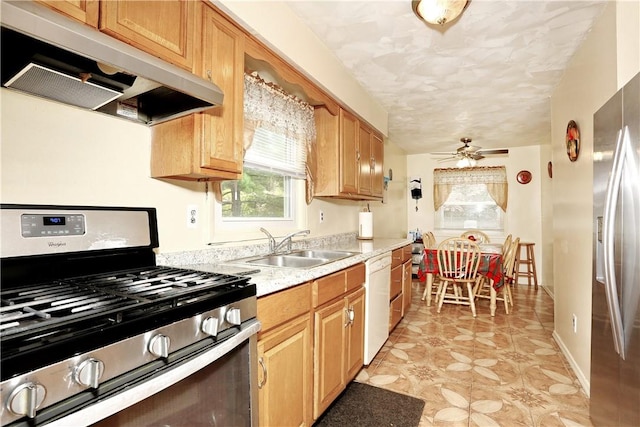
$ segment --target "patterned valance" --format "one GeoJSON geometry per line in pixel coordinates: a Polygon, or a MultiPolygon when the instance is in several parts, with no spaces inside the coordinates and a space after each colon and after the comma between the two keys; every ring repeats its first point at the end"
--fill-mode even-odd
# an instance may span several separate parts
{"type": "Polygon", "coordinates": [[[453,185],[468,184],[485,184],[490,195],[496,203],[502,210],[506,212],[508,196],[508,185],[507,181],[506,170],[504,166],[497,166],[495,167],[445,168],[434,169],[434,210],[438,210],[446,201],[450,194],[453,185]]]}
{"type": "Polygon", "coordinates": [[[265,81],[254,71],[253,73],[244,75],[244,146],[245,152],[251,145],[256,128],[261,127],[299,142],[304,148],[301,152],[304,156],[306,180],[306,200],[308,205],[313,200],[315,189],[316,163],[316,133],[314,108],[306,102],[293,95],[289,94],[276,84],[265,81]]]}

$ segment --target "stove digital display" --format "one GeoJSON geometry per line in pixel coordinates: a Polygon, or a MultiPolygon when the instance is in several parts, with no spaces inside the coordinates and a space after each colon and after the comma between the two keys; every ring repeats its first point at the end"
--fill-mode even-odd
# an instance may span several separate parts
{"type": "Polygon", "coordinates": [[[71,213],[63,215],[37,214],[26,213],[21,215],[21,235],[26,238],[33,237],[73,236],[79,236],[84,235],[86,230],[85,223],[85,216],[81,213],[71,213]]]}
{"type": "Polygon", "coordinates": [[[43,219],[43,225],[46,226],[62,226],[66,224],[66,218],[63,216],[44,216],[43,219]]]}

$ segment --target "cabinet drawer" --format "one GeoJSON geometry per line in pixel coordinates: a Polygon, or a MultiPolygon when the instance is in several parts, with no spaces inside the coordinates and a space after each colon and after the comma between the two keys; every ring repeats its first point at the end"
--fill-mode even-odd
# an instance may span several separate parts
{"type": "Polygon", "coordinates": [[[400,321],[402,317],[403,303],[403,297],[400,293],[395,299],[391,301],[390,308],[389,330],[391,331],[400,321]]]}
{"type": "Polygon", "coordinates": [[[411,259],[412,253],[413,250],[412,245],[408,245],[402,248],[403,254],[402,253],[403,261],[405,261],[411,259]]]}
{"type": "Polygon", "coordinates": [[[304,284],[262,297],[258,298],[257,303],[257,315],[262,325],[260,335],[269,330],[287,321],[310,311],[311,307],[311,284],[309,282],[304,284]]]}
{"type": "Polygon", "coordinates": [[[400,265],[396,267],[394,267],[391,271],[390,297],[390,300],[393,300],[396,296],[402,292],[403,267],[404,266],[400,265]]]}
{"type": "Polygon", "coordinates": [[[394,267],[402,264],[404,260],[403,248],[399,248],[392,251],[392,262],[391,267],[393,268],[394,267]]]}
{"type": "Polygon", "coordinates": [[[359,264],[346,270],[346,291],[348,292],[352,290],[360,287],[364,285],[365,279],[365,268],[364,264],[359,264]]]}
{"type": "Polygon", "coordinates": [[[346,289],[346,275],[345,271],[340,271],[318,279],[313,282],[313,289],[312,293],[313,307],[317,307],[327,302],[344,294],[346,289]]]}

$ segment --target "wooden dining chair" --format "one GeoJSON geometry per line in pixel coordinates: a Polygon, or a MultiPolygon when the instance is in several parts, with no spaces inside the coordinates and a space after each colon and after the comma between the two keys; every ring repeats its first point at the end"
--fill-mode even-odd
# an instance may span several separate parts
{"type": "Polygon", "coordinates": [[[505,256],[507,251],[509,250],[512,240],[512,234],[509,234],[505,239],[505,240],[502,247],[502,252],[503,260],[505,256]]]}
{"type": "Polygon", "coordinates": [[[436,247],[436,240],[434,235],[433,232],[429,231],[423,234],[423,243],[426,249],[427,248],[432,248],[436,247]]]}
{"type": "Polygon", "coordinates": [[[488,235],[483,232],[479,230],[473,229],[475,230],[468,230],[461,234],[461,238],[471,239],[479,244],[484,243],[490,243],[490,239],[488,235]]]}
{"type": "MultiPolygon", "coordinates": [[[[506,314],[509,314],[509,306],[513,306],[513,300],[511,290],[511,284],[514,273],[515,262],[520,238],[517,238],[510,243],[502,256],[503,285],[496,296],[496,301],[502,301],[504,305],[506,314]]],[[[492,286],[490,280],[483,276],[480,276],[474,287],[474,298],[490,299],[490,286],[492,286]]]]}
{"type": "Polygon", "coordinates": [[[437,277],[440,282],[438,286],[438,307],[437,312],[440,313],[443,304],[448,303],[462,305],[469,305],[471,309],[473,317],[476,317],[476,311],[473,291],[473,287],[477,279],[477,272],[480,261],[480,250],[479,245],[475,242],[466,238],[449,238],[440,243],[437,250],[437,258],[439,271],[437,277]],[[463,295],[466,287],[467,296],[463,295]]]}
{"type": "MultiPolygon", "coordinates": [[[[423,243],[425,248],[430,248],[432,249],[437,247],[437,243],[433,232],[429,231],[423,234],[423,243]]],[[[437,304],[438,300],[438,285],[439,281],[436,274],[433,278],[433,283],[431,289],[434,304],[437,304]]],[[[423,293],[422,300],[426,300],[426,296],[429,291],[425,285],[425,289],[423,293]]]]}

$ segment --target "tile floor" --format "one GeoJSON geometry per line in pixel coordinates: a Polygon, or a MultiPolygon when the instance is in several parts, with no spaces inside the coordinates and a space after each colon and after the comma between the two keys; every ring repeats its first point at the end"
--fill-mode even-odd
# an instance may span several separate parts
{"type": "Polygon", "coordinates": [[[589,400],[551,335],[553,331],[553,301],[543,289],[520,285],[513,289],[514,303],[513,311],[507,316],[499,301],[495,319],[489,316],[489,300],[481,300],[478,304],[478,317],[474,319],[468,307],[445,304],[440,314],[420,300],[421,293],[414,282],[412,307],[372,363],[358,374],[356,380],[423,399],[426,403],[419,426],[477,427],[494,426],[592,426],[589,417],[589,400]]]}

